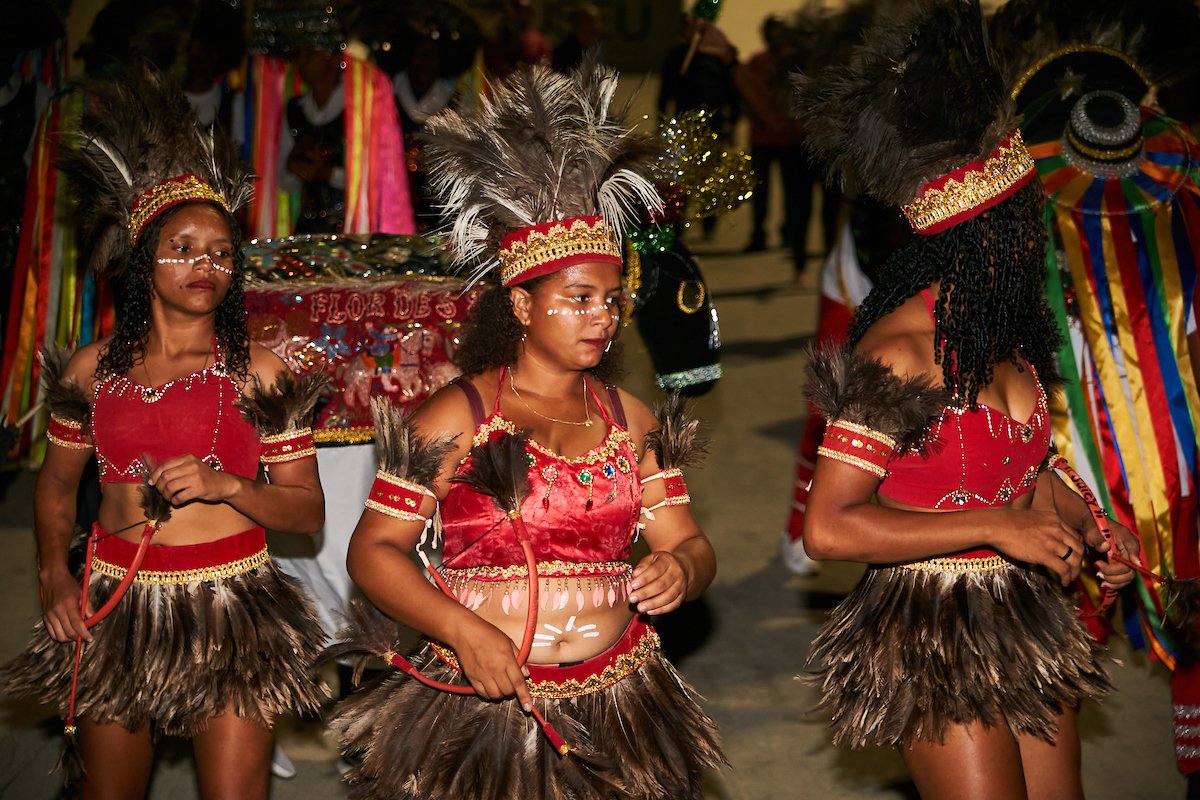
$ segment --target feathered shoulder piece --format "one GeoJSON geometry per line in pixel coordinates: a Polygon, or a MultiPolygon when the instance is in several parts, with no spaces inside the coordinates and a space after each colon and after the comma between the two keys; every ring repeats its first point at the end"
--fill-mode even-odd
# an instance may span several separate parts
{"type": "Polygon", "coordinates": [[[233,212],[250,199],[251,176],[226,138],[200,127],[181,89],[149,68],[127,70],[116,78],[85,81],[79,86],[85,97],[83,114],[58,164],[79,195],[80,220],[90,265],[97,270],[118,269],[150,221],[167,209],[184,202],[209,202],[233,212]]]}
{"type": "Polygon", "coordinates": [[[805,144],[833,175],[853,174],[864,192],[886,203],[899,206],[911,202],[924,184],[991,153],[1015,126],[1015,117],[987,37],[978,0],[915,0],[904,15],[884,17],[881,13],[845,63],[827,65],[813,74],[795,76],[796,110],[805,130],[805,144]]]}
{"type": "Polygon", "coordinates": [[[569,76],[543,66],[526,66],[488,88],[473,113],[449,109],[429,119],[423,141],[433,193],[452,221],[449,241],[460,265],[471,270],[473,281],[486,277],[500,264],[505,285],[533,276],[527,270],[553,258],[538,251],[541,243],[553,237],[553,232],[534,228],[566,220],[572,222],[552,249],[561,257],[566,247],[574,254],[613,251],[618,263],[623,232],[641,208],[658,209],[662,203],[652,181],[651,168],[657,153],[654,138],[631,130],[624,125],[624,109],[613,107],[618,74],[589,57],[569,76]],[[534,235],[513,244],[511,263],[503,264],[502,243],[506,236],[522,229],[535,229],[534,235]]]}
{"type": "Polygon", "coordinates": [[[433,439],[423,437],[414,431],[410,416],[405,410],[384,397],[376,397],[371,399],[371,408],[376,431],[375,446],[380,470],[393,476],[428,488],[432,486],[447,455],[453,450],[455,437],[449,436],[433,439]]]}
{"type": "Polygon", "coordinates": [[[661,470],[676,469],[697,463],[706,455],[709,443],[707,438],[699,435],[699,420],[694,417],[689,406],[678,392],[670,392],[662,403],[656,406],[655,413],[659,428],[646,434],[646,447],[654,451],[661,470]]]}
{"type": "Polygon", "coordinates": [[[323,374],[317,373],[297,377],[289,372],[281,374],[271,386],[264,386],[255,375],[247,393],[238,398],[237,405],[243,417],[253,425],[260,436],[274,436],[310,427],[315,404],[329,381],[323,374]]]}
{"type": "Polygon", "coordinates": [[[813,353],[808,363],[806,395],[826,420],[843,420],[866,426],[896,440],[898,450],[919,446],[929,428],[951,402],[951,392],[935,385],[927,376],[899,377],[880,361],[848,348],[818,350],[813,353]]]}
{"type": "Polygon", "coordinates": [[[71,353],[67,348],[51,345],[39,349],[38,357],[42,370],[42,379],[45,396],[45,403],[55,417],[77,423],[87,423],[90,413],[90,404],[86,394],[75,379],[66,377],[65,372],[71,353]]]}

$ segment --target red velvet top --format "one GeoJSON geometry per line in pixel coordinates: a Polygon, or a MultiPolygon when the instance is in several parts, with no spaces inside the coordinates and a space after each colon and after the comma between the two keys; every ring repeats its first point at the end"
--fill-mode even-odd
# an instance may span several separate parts
{"type": "Polygon", "coordinates": [[[252,480],[257,476],[261,446],[257,432],[242,416],[235,403],[239,396],[238,387],[228,373],[218,351],[215,365],[155,388],[147,387],[123,376],[103,378],[96,387],[91,409],[91,430],[100,472],[101,486],[111,483],[134,483],[142,480],[142,455],[152,466],[177,456],[191,454],[213,467],[252,480]]]}
{"type": "MultiPolygon", "coordinates": [[[[880,496],[912,506],[934,509],[961,509],[989,507],[1004,504],[1032,489],[1039,469],[1049,450],[1051,431],[1047,398],[1035,371],[1029,364],[1037,389],[1036,405],[1029,419],[1023,423],[979,402],[977,411],[947,407],[932,427],[923,452],[897,451],[887,465],[888,473],[878,488],[880,496]]],[[[927,289],[923,294],[932,313],[932,298],[927,289]]]]}
{"type": "MultiPolygon", "coordinates": [[[[566,564],[626,561],[642,505],[637,456],[628,432],[613,421],[589,385],[589,390],[609,429],[602,443],[579,458],[564,458],[531,439],[527,447],[531,491],[520,510],[532,539],[540,576],[572,574],[566,564]]],[[[524,554],[513,529],[491,498],[477,493],[465,484],[454,482],[440,504],[444,529],[443,565],[453,570],[485,566],[505,567],[526,565],[524,554]]],[[[476,429],[472,445],[482,444],[503,432],[515,433],[515,426],[501,415],[498,394],[492,411],[476,429]]],[[[457,472],[466,471],[469,462],[465,460],[457,472]]]]}

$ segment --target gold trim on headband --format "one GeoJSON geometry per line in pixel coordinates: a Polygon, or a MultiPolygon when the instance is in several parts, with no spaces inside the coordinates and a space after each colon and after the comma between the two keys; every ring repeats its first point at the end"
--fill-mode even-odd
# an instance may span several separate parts
{"type": "Polygon", "coordinates": [[[137,197],[130,215],[129,228],[129,237],[131,245],[135,245],[146,225],[165,209],[185,201],[200,201],[216,203],[227,211],[233,213],[228,203],[217,191],[194,175],[186,175],[173,177],[160,182],[137,197]]]}
{"type": "Polygon", "coordinates": [[[927,186],[916,199],[901,208],[914,231],[920,232],[997,198],[1031,173],[1035,168],[1034,162],[1024,144],[1018,131],[1013,131],[1007,147],[999,145],[979,167],[967,170],[961,179],[951,177],[940,187],[927,186]]]}
{"type": "Polygon", "coordinates": [[[513,240],[499,251],[501,282],[507,286],[530,268],[561,259],[584,254],[595,254],[613,257],[619,260],[623,250],[602,218],[593,225],[582,219],[576,219],[569,224],[554,224],[546,231],[531,230],[524,238],[513,240]]]}

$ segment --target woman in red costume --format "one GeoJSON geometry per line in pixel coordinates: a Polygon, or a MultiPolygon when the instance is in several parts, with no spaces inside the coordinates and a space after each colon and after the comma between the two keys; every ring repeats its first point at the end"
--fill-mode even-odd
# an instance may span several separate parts
{"type": "Polygon", "coordinates": [[[65,165],[92,217],[84,222],[94,245],[92,261],[119,281],[120,319],[112,336],[80,348],[50,381],[50,443],[35,491],[35,519],[43,616],[26,651],[4,669],[5,689],[58,704],[82,750],[84,798],[131,798],[145,795],[158,735],[191,736],[203,798],[266,798],[275,718],[281,711],[314,711],[324,694],[308,674],[323,638],[307,602],[289,579],[276,571],[265,548],[264,528],[305,533],[320,529],[324,508],[306,419],[314,392],[294,398],[295,383],[278,356],[249,343],[242,304],[240,236],[232,212],[247,194],[246,173],[194,122],[182,94],[150,76],[90,85],[78,153],[65,165]],[[93,452],[99,463],[102,500],[88,545],[86,602],[67,562],[81,475],[93,452]],[[258,479],[261,463],[270,481],[258,479]]]}
{"type": "Polygon", "coordinates": [[[866,193],[901,207],[917,235],[883,266],[878,283],[857,312],[846,351],[815,356],[809,391],[828,422],[809,497],[803,540],[811,556],[867,562],[868,572],[822,628],[808,658],[839,744],[897,746],[924,798],[1081,798],[1082,789],[1076,713],[1082,701],[1108,690],[1098,644],[1088,636],[1064,590],[1091,562],[1112,591],[1131,582],[1134,572],[1115,558],[1137,559],[1137,541],[1118,523],[1098,524],[1087,504],[1047,467],[1051,434],[1046,394],[1054,389],[1058,333],[1041,291],[1044,250],[1040,189],[987,44],[977,2],[925,2],[904,19],[876,25],[850,62],[798,80],[799,105],[812,149],[837,170],[852,168],[866,193]]]}
{"type": "MultiPolygon", "coordinates": [[[[432,397],[414,414],[414,437],[443,443],[424,481],[387,472],[388,456],[351,543],[347,566],[366,596],[385,614],[423,633],[431,643],[412,660],[431,678],[470,687],[477,697],[441,691],[396,672],[341,703],[333,723],[346,752],[362,754],[362,764],[350,774],[359,798],[590,798],[699,798],[702,772],[723,763],[714,725],[696,703],[695,694],[658,652],[659,640],[649,621],[700,595],[714,577],[715,563],[710,544],[691,516],[682,475],[659,459],[671,446],[648,407],[605,381],[612,368],[606,356],[618,330],[622,295],[621,224],[633,202],[655,208],[658,199],[644,174],[648,143],[626,130],[608,109],[616,76],[587,64],[569,78],[539,66],[522,70],[495,87],[478,117],[446,112],[430,120],[426,149],[435,186],[455,216],[454,243],[460,259],[498,268],[500,282],[477,300],[457,358],[465,376],[432,397]],[[518,442],[515,473],[530,484],[517,509],[509,516],[470,479],[504,442],[518,442]],[[409,557],[437,509],[444,530],[438,590],[409,557]],[[631,567],[628,558],[640,531],[651,551],[631,567]],[[528,552],[507,518],[516,516],[528,535],[528,552]]],[[[393,647],[386,634],[374,650],[393,647]]],[[[388,652],[397,667],[409,663],[388,652]]]]}

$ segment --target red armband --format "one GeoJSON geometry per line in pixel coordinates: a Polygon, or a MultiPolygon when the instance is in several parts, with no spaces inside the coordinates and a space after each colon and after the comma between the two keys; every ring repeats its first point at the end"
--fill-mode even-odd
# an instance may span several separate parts
{"type": "Polygon", "coordinates": [[[663,470],[663,479],[665,495],[664,503],[668,506],[690,504],[690,496],[680,469],[676,469],[663,470]]]}
{"type": "Polygon", "coordinates": [[[47,429],[47,438],[52,443],[70,449],[85,450],[93,448],[93,443],[89,434],[84,430],[83,423],[51,414],[47,429]]]}
{"type": "Polygon", "coordinates": [[[866,471],[880,478],[886,477],[888,463],[896,447],[896,440],[885,434],[862,425],[844,420],[833,420],[828,423],[823,440],[818,449],[818,455],[834,459],[866,471]]]}
{"type": "Polygon", "coordinates": [[[267,465],[288,462],[314,456],[316,452],[313,436],[311,428],[306,427],[298,429],[293,429],[277,434],[260,437],[261,448],[260,462],[267,465]]]}
{"type": "Polygon", "coordinates": [[[434,496],[426,487],[406,480],[381,470],[377,472],[376,476],[365,504],[366,508],[398,519],[410,521],[423,521],[427,518],[418,512],[425,496],[434,496]]]}
{"type": "Polygon", "coordinates": [[[640,483],[645,484],[651,481],[661,479],[664,485],[664,499],[644,511],[652,512],[663,506],[673,506],[690,504],[690,496],[681,471],[677,468],[669,468],[644,479],[640,483]]]}

